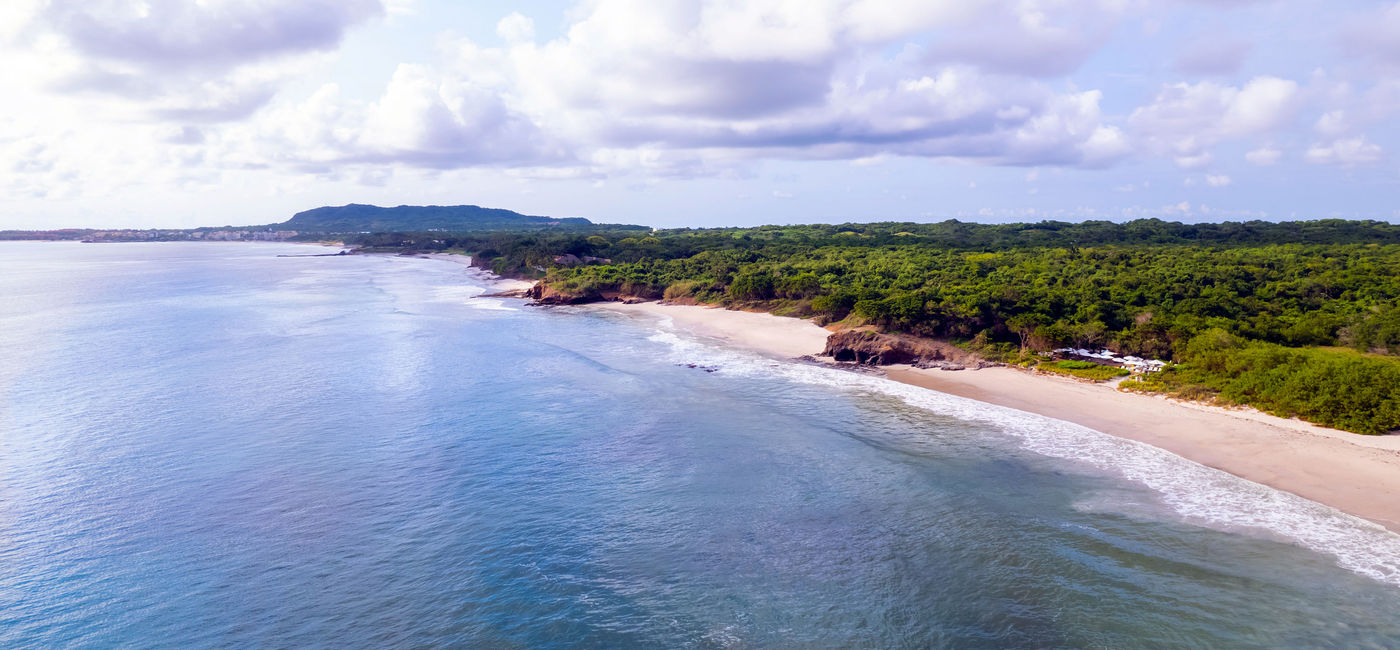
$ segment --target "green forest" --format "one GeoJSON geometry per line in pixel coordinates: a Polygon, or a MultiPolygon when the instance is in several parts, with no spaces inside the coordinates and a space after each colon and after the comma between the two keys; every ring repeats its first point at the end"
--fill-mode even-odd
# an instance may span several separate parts
{"type": "MultiPolygon", "coordinates": [[[[470,234],[433,238],[430,247],[466,249],[499,274],[536,278],[575,301],[597,300],[605,293],[754,309],[950,340],[997,360],[1026,364],[1039,360],[1038,352],[1064,346],[1100,348],[1172,362],[1164,371],[1123,387],[1227,404],[1246,404],[1271,412],[1361,433],[1375,434],[1400,429],[1400,226],[1380,222],[1343,220],[1194,224],[1142,220],[1119,224],[1104,222],[984,225],[958,222],[772,226],[748,228],[470,234]]],[[[1048,371],[1088,376],[1092,370],[1046,365],[1048,371]]]]}

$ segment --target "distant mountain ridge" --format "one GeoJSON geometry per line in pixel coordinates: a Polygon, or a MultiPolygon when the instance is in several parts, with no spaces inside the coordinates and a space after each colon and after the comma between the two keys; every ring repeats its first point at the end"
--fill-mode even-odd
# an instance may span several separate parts
{"type": "Polygon", "coordinates": [[[595,225],[587,219],[576,217],[560,218],[526,215],[509,210],[468,205],[446,206],[409,206],[383,207],[361,204],[349,204],[342,206],[325,206],[297,213],[276,227],[304,232],[405,232],[439,230],[447,231],[518,230],[536,230],[550,228],[588,228],[595,225]]]}

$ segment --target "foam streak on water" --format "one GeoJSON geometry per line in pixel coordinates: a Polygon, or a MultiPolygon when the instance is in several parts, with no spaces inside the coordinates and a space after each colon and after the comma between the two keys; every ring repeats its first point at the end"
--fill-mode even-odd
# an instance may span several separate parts
{"type": "Polygon", "coordinates": [[[1211,468],[1149,445],[1099,432],[1077,424],[876,377],[790,361],[777,361],[676,332],[673,323],[666,318],[662,330],[651,339],[670,347],[675,363],[722,366],[728,375],[780,378],[801,383],[892,396],[913,407],[967,421],[985,423],[1018,439],[1024,448],[1052,457],[1084,462],[1143,484],[1157,492],[1165,503],[1187,521],[1224,530],[1264,533],[1284,537],[1312,550],[1335,556],[1339,565],[1368,577],[1400,588],[1400,536],[1381,526],[1319,503],[1211,468]]]}
{"type": "Polygon", "coordinates": [[[532,647],[649,648],[783,647],[1394,647],[1400,644],[1395,536],[1328,509],[1081,427],[864,376],[762,357],[600,310],[525,308],[519,302],[477,297],[489,283],[477,273],[448,262],[374,256],[276,257],[301,247],[230,244],[0,244],[0,647],[532,647]]]}

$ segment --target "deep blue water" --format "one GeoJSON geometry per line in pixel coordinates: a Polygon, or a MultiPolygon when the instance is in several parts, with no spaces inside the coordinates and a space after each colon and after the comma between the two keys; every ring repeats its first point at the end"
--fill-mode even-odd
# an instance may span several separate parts
{"type": "Polygon", "coordinates": [[[650,647],[1400,646],[1400,543],[1396,536],[1324,507],[1075,426],[860,376],[763,357],[671,331],[662,323],[579,309],[528,309],[508,300],[472,299],[488,282],[449,262],[382,257],[277,258],[275,254],[320,252],[310,247],[238,244],[68,244],[0,242],[0,647],[650,647]],[[678,364],[718,365],[712,374],[678,364]]]}

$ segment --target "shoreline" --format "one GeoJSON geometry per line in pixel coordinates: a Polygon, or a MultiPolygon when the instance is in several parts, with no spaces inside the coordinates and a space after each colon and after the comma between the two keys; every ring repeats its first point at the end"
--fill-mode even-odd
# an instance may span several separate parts
{"type": "MultiPolygon", "coordinates": [[[[1246,408],[1233,409],[1117,390],[1112,386],[1005,367],[949,371],[899,365],[882,367],[892,381],[1078,424],[1099,432],[1151,445],[1200,464],[1329,506],[1400,534],[1400,467],[1400,436],[1369,436],[1331,429],[1246,408]]],[[[790,358],[821,353],[828,331],[809,321],[764,313],[732,311],[717,307],[650,304],[592,303],[584,306],[637,316],[670,320],[675,327],[762,353],[790,358]]]]}
{"type": "Polygon", "coordinates": [[[651,302],[628,304],[617,302],[601,302],[579,305],[590,308],[599,308],[619,313],[648,316],[667,319],[684,330],[719,339],[749,350],[790,358],[819,354],[824,348],[828,331],[808,321],[760,312],[747,312],[700,305],[674,305],[651,302]]]}
{"type": "MultiPolygon", "coordinates": [[[[891,381],[1081,425],[1097,432],[1150,445],[1202,465],[1340,510],[1400,534],[1400,463],[1400,436],[1367,436],[1268,414],[1247,407],[1228,408],[1118,390],[1111,385],[1007,367],[951,371],[895,365],[880,367],[891,381]]],[[[761,312],[734,311],[715,306],[604,302],[580,305],[634,316],[668,320],[681,330],[719,339],[743,349],[788,359],[821,353],[831,332],[809,321],[761,312]]],[[[534,286],[534,282],[503,277],[472,265],[468,254],[420,253],[411,257],[449,262],[468,268],[497,292],[517,291],[534,286]]],[[[354,250],[341,244],[320,242],[197,242],[202,243],[282,243],[354,250]]]]}
{"type": "MultiPolygon", "coordinates": [[[[472,259],[471,255],[448,253],[420,253],[410,257],[421,259],[428,259],[448,262],[466,267],[490,283],[489,289],[496,292],[520,291],[532,287],[535,283],[530,281],[514,279],[501,276],[472,265],[472,259]]],[[[372,255],[380,254],[394,256],[399,254],[385,253],[365,253],[372,255]]]]}

